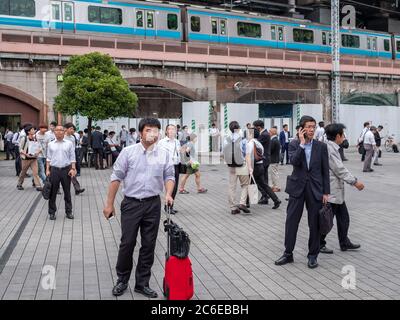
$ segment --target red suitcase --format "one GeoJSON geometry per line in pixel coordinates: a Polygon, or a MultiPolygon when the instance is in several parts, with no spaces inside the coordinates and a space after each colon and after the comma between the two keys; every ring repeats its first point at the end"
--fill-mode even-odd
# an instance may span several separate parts
{"type": "MultiPolygon", "coordinates": [[[[192,265],[189,257],[178,257],[170,254],[170,235],[171,229],[166,228],[167,232],[167,248],[165,270],[165,275],[163,281],[163,286],[164,296],[169,300],[190,300],[194,293],[194,285],[193,280],[192,265]]],[[[170,227],[170,208],[168,208],[167,213],[167,218],[166,225],[170,227]]]]}

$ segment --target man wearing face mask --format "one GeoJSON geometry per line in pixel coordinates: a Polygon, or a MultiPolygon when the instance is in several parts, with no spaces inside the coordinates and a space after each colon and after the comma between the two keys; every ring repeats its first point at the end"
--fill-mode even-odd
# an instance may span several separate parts
{"type": "Polygon", "coordinates": [[[160,195],[165,185],[165,205],[173,206],[172,194],[175,182],[173,162],[169,158],[169,152],[164,148],[157,146],[157,142],[161,125],[157,119],[151,118],[143,118],[139,124],[139,130],[141,137],[141,142],[127,147],[122,150],[114,165],[108,192],[107,202],[103,210],[104,216],[108,219],[115,215],[114,201],[121,182],[124,183],[123,192],[124,198],[121,204],[121,225],[122,233],[116,268],[118,280],[112,291],[113,295],[118,296],[122,295],[127,288],[133,265],[133,253],[139,228],[141,237],[141,246],[135,275],[136,281],[134,291],[142,294],[150,298],[157,298],[157,293],[149,287],[152,266],[154,261],[154,253],[159,226],[161,211],[161,204],[160,195]]]}
{"type": "Polygon", "coordinates": [[[293,171],[291,175],[287,177],[286,191],[289,195],[289,201],[287,209],[287,213],[285,229],[285,251],[282,257],[275,262],[276,265],[282,265],[293,262],[293,252],[295,245],[298,228],[305,204],[308,212],[309,239],[308,268],[314,268],[318,267],[317,258],[320,248],[319,211],[328,201],[330,190],[329,161],[327,145],[324,143],[314,139],[314,135],[316,124],[316,120],[309,116],[303,116],[300,120],[300,126],[298,135],[298,139],[292,141],[289,145],[289,156],[290,162],[293,166],[293,171]]]}

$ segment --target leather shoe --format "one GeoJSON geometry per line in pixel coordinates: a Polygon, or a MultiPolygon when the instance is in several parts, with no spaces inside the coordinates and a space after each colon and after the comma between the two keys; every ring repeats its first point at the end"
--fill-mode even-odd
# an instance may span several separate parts
{"type": "Polygon", "coordinates": [[[155,291],[148,287],[135,287],[134,290],[135,292],[140,293],[146,296],[146,297],[153,298],[157,298],[158,296],[158,295],[155,291]]]}
{"type": "Polygon", "coordinates": [[[358,244],[354,244],[350,242],[344,246],[341,246],[341,251],[354,250],[359,249],[361,246],[358,244]]]}
{"type": "Polygon", "coordinates": [[[363,172],[372,172],[375,170],[371,169],[366,169],[368,170],[363,170],[363,172]]]}
{"type": "Polygon", "coordinates": [[[309,257],[308,260],[308,267],[312,269],[318,267],[318,265],[317,258],[315,257],[309,257]]]}
{"type": "Polygon", "coordinates": [[[273,205],[272,209],[278,209],[281,203],[281,201],[279,200],[275,202],[274,203],[274,207],[273,205]]]}
{"type": "Polygon", "coordinates": [[[50,220],[56,220],[55,214],[50,214],[49,217],[50,220]]]}
{"type": "Polygon", "coordinates": [[[246,213],[250,213],[251,211],[244,205],[240,205],[239,204],[238,209],[246,213]]]}
{"type": "Polygon", "coordinates": [[[37,187],[36,190],[40,192],[44,190],[43,189],[42,187],[37,187]]]}
{"type": "Polygon", "coordinates": [[[258,203],[258,204],[263,205],[268,205],[268,199],[265,198],[261,198],[258,203]]]}
{"type": "Polygon", "coordinates": [[[238,208],[234,208],[236,209],[231,210],[231,214],[236,215],[236,214],[240,214],[240,210],[238,208]]]}
{"type": "Polygon", "coordinates": [[[18,185],[17,188],[19,190],[24,190],[24,188],[20,185],[18,185]]]}
{"type": "Polygon", "coordinates": [[[275,261],[275,265],[277,265],[279,266],[294,262],[293,256],[292,254],[288,255],[289,254],[285,254],[277,260],[275,261]]]}
{"type": "Polygon", "coordinates": [[[85,188],[83,188],[74,192],[76,193],[74,194],[79,195],[81,192],[82,194],[85,190],[85,188]]]}
{"type": "Polygon", "coordinates": [[[128,287],[128,283],[118,282],[117,283],[112,290],[112,294],[115,296],[121,296],[128,287]]]}
{"type": "Polygon", "coordinates": [[[320,248],[320,253],[329,254],[333,254],[333,250],[328,248],[325,246],[324,246],[320,248]]]}
{"type": "Polygon", "coordinates": [[[66,217],[69,219],[74,219],[74,217],[72,213],[66,213],[66,217]]]}

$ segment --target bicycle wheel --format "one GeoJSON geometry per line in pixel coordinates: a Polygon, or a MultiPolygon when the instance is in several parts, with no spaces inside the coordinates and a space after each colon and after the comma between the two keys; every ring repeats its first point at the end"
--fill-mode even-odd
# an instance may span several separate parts
{"type": "Polygon", "coordinates": [[[392,152],[393,150],[392,145],[389,141],[385,141],[385,150],[388,152],[392,152]]]}

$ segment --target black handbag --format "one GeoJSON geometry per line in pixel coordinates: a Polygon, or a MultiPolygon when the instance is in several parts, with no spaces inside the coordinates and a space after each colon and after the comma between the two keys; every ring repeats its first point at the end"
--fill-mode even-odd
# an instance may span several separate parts
{"type": "Polygon", "coordinates": [[[180,163],[179,166],[179,173],[182,174],[186,174],[187,172],[187,166],[184,164],[180,163]]]}
{"type": "Polygon", "coordinates": [[[362,143],[361,141],[358,145],[358,150],[359,154],[363,155],[364,154],[366,150],[365,149],[363,141],[362,143]]]}
{"type": "Polygon", "coordinates": [[[184,230],[171,220],[164,220],[164,231],[167,232],[167,236],[169,237],[170,255],[182,259],[188,257],[190,249],[190,240],[188,234],[184,230]]]}
{"type": "Polygon", "coordinates": [[[46,177],[46,180],[45,180],[42,192],[42,195],[45,200],[49,200],[51,195],[51,191],[52,185],[49,177],[46,177]]]}
{"type": "Polygon", "coordinates": [[[348,149],[349,147],[349,143],[347,139],[344,139],[343,144],[342,142],[341,146],[343,149],[348,149]]]}
{"type": "Polygon", "coordinates": [[[330,232],[333,227],[333,213],[331,205],[327,202],[319,211],[319,224],[320,234],[322,235],[326,235],[330,232]]]}

